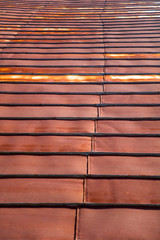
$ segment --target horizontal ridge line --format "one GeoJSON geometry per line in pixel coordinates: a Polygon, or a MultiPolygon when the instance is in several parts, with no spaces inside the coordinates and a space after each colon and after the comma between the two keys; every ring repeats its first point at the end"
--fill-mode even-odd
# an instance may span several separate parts
{"type": "Polygon", "coordinates": [[[111,75],[116,76],[135,76],[133,75],[137,76],[152,75],[152,76],[156,75],[160,76],[160,73],[24,73],[16,72],[18,73],[12,72],[8,72],[6,73],[0,73],[0,75],[28,75],[35,76],[33,75],[40,76],[64,76],[71,75],[76,76],[74,75],[78,76],[76,75],[83,76],[113,76],[111,75]]]}
{"type": "Polygon", "coordinates": [[[0,117],[0,120],[32,120],[62,120],[71,121],[88,120],[92,120],[101,121],[105,120],[110,121],[110,120],[119,121],[159,121],[160,119],[160,117],[142,117],[138,118],[134,117],[0,117]]]}
{"type": "Polygon", "coordinates": [[[54,155],[73,156],[73,155],[76,156],[121,156],[126,157],[124,156],[143,157],[160,157],[160,153],[133,153],[115,152],[35,152],[17,151],[0,151],[0,155],[24,155],[41,156],[50,156],[54,155]]]}
{"type": "Polygon", "coordinates": [[[129,208],[148,209],[160,209],[160,204],[136,204],[110,203],[24,203],[20,202],[22,203],[0,203],[0,208],[59,208],[84,208],[82,207],[91,208],[129,208]]]}
{"type": "Polygon", "coordinates": [[[14,85],[23,84],[34,84],[38,85],[36,84],[57,85],[84,85],[82,84],[87,85],[101,85],[105,84],[110,85],[114,85],[118,84],[123,85],[131,85],[148,84],[146,85],[155,84],[160,84],[160,80],[158,83],[158,81],[154,82],[156,81],[146,81],[130,82],[126,82],[128,81],[122,82],[123,81],[119,82],[114,82],[116,81],[112,82],[103,81],[95,82],[88,82],[90,81],[86,82],[38,82],[22,81],[0,81],[0,84],[16,84],[14,85]]]}
{"type": "Polygon", "coordinates": [[[130,104],[124,103],[120,103],[116,104],[112,103],[107,103],[83,104],[63,104],[45,103],[0,103],[0,106],[9,107],[159,107],[160,105],[160,103],[152,103],[154,104],[148,103],[134,103],[130,104]]]}
{"type": "Polygon", "coordinates": [[[0,179],[15,178],[51,178],[64,178],[81,179],[145,179],[160,180],[160,175],[124,175],[114,175],[96,174],[0,174],[0,179]]]}
{"type": "Polygon", "coordinates": [[[141,138],[145,137],[149,138],[151,137],[156,138],[160,138],[160,134],[149,134],[129,133],[61,133],[45,132],[47,133],[41,132],[7,132],[0,132],[0,136],[70,136],[74,137],[78,136],[85,137],[121,137],[128,137],[141,138]]]}

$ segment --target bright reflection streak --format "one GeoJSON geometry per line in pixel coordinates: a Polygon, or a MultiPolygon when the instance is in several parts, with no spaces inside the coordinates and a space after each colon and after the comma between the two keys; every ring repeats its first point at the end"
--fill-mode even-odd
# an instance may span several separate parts
{"type": "MultiPolygon", "coordinates": [[[[155,6],[151,5],[149,6],[136,6],[137,9],[138,8],[159,8],[160,6],[155,6]]],[[[117,6],[119,7],[107,7],[107,9],[124,9],[124,6],[123,7],[117,6]]],[[[128,7],[125,7],[126,9],[131,8],[129,9],[135,8],[135,6],[126,6],[128,7]]]]}
{"type": "MultiPolygon", "coordinates": [[[[122,16],[110,17],[106,16],[108,17],[103,17],[103,19],[120,19],[118,18],[122,19],[124,19],[128,18],[126,19],[139,18],[145,18],[143,17],[148,18],[160,18],[160,15],[138,15],[136,16],[122,16]]],[[[89,19],[91,18],[86,16],[88,15],[81,17],[75,17],[77,16],[73,17],[69,17],[65,19],[65,16],[63,19],[65,21],[68,19],[72,20],[73,18],[73,20],[76,19],[89,19]]],[[[50,20],[54,19],[58,20],[62,20],[62,18],[60,16],[59,18],[55,17],[57,18],[53,17],[51,18],[47,17],[46,20],[50,20]]],[[[92,16],[92,19],[97,19],[97,17],[92,16]]],[[[46,18],[44,17],[34,17],[37,18],[46,18]]]]}
{"type": "Polygon", "coordinates": [[[116,54],[105,54],[106,57],[115,58],[146,58],[147,61],[147,58],[159,58],[160,56],[160,54],[155,53],[147,54],[148,53],[140,54],[142,53],[134,54],[118,54],[114,53],[116,54]]]}
{"type": "MultiPolygon", "coordinates": [[[[57,32],[57,31],[48,32],[46,31],[34,31],[34,34],[39,34],[37,35],[42,34],[46,34],[47,32],[48,36],[51,34],[57,34],[58,35],[63,33],[65,35],[66,34],[67,36],[69,31],[69,34],[78,34],[76,33],[80,30],[79,29],[75,30],[77,29],[72,29],[74,30],[70,29],[66,30],[62,29],[64,30],[60,29],[62,30],[57,32]]],[[[33,32],[28,32],[30,31],[26,32],[24,33],[26,34],[33,34],[33,32]]]]}
{"type": "MultiPolygon", "coordinates": [[[[45,33],[47,31],[53,31],[51,30],[56,31],[72,31],[70,30],[75,31],[80,30],[77,28],[33,28],[30,30],[34,30],[38,32],[40,31],[41,32],[41,33],[45,33]],[[41,31],[42,29],[44,32],[41,31]]],[[[29,31],[28,31],[27,33],[33,33],[29,31]]],[[[36,33],[35,31],[34,33],[36,33]]]]}
{"type": "Polygon", "coordinates": [[[9,75],[0,75],[0,81],[20,81],[41,82],[76,82],[93,82],[102,81],[103,79],[103,77],[101,75],[100,77],[94,76],[88,76],[70,75],[59,76],[39,75],[19,75],[11,75],[7,74],[9,75]]]}
{"type": "MultiPolygon", "coordinates": [[[[135,2],[131,3],[127,2],[127,4],[122,2],[123,3],[119,3],[119,4],[124,5],[136,5],[137,7],[137,3],[133,3],[135,2]]],[[[144,2],[145,1],[142,2],[138,2],[138,4],[143,4],[144,2]]],[[[156,3],[160,3],[160,2],[156,2],[156,3]]],[[[145,2],[145,3],[146,3],[147,2],[145,2]]],[[[149,3],[149,2],[148,1],[148,3],[149,3]]]]}
{"type": "Polygon", "coordinates": [[[124,17],[126,16],[120,17],[122,16],[116,17],[113,18],[144,18],[144,17],[148,18],[152,18],[156,17],[159,18],[160,16],[160,15],[139,15],[137,16],[133,16],[127,17],[129,16],[124,17]]]}
{"type": "Polygon", "coordinates": [[[85,80],[85,76],[71,75],[67,75],[66,78],[67,80],[72,81],[84,81],[85,80]]]}
{"type": "Polygon", "coordinates": [[[131,82],[146,81],[160,81],[160,75],[127,75],[123,76],[119,75],[109,75],[111,76],[106,76],[106,80],[109,81],[116,81],[129,82],[127,81],[131,82]]]}
{"type": "Polygon", "coordinates": [[[20,30],[20,28],[14,28],[4,27],[0,27],[0,30],[20,30]]]}
{"type": "MultiPolygon", "coordinates": [[[[61,9],[65,10],[76,9],[83,9],[81,10],[86,9],[102,9],[104,8],[96,7],[83,7],[73,8],[67,7],[63,7],[61,8],[54,8],[52,9],[57,9],[61,10],[61,9]]],[[[47,8],[46,7],[46,9],[47,9],[47,8]]]]}
{"type": "Polygon", "coordinates": [[[142,10],[144,11],[140,10],[142,11],[126,11],[129,13],[140,13],[140,12],[142,13],[147,12],[145,13],[150,12],[158,12],[160,11],[150,10],[142,10]]]}
{"type": "Polygon", "coordinates": [[[114,11],[110,12],[112,11],[108,12],[106,11],[104,12],[108,14],[117,13],[115,14],[120,13],[120,14],[123,13],[127,13],[125,12],[130,13],[146,13],[150,12],[148,13],[153,12],[158,12],[160,11],[150,10],[129,10],[127,11],[114,11]]]}
{"type": "MultiPolygon", "coordinates": [[[[3,40],[2,42],[10,42],[10,40],[7,39],[7,40],[3,40]]],[[[0,42],[1,42],[1,41],[0,42]]]]}
{"type": "Polygon", "coordinates": [[[74,30],[76,29],[68,28],[37,28],[34,30],[60,30],[65,31],[74,30]]]}
{"type": "Polygon", "coordinates": [[[10,25],[6,24],[7,25],[3,25],[3,27],[0,27],[0,29],[16,29],[14,28],[19,29],[21,28],[21,25],[12,25],[12,28],[10,28],[10,25]]]}
{"type": "Polygon", "coordinates": [[[137,55],[135,54],[105,54],[106,57],[121,58],[122,56],[122,58],[125,57],[133,57],[137,55]]]}
{"type": "Polygon", "coordinates": [[[100,77],[101,78],[103,77],[91,76],[86,76],[72,75],[67,75],[66,77],[65,75],[65,80],[69,82],[83,82],[87,81],[94,82],[99,81],[100,77]]]}

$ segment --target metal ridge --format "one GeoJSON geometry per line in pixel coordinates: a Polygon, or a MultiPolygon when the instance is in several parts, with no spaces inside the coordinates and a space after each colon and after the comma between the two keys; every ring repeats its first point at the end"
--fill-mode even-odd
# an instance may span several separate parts
{"type": "Polygon", "coordinates": [[[102,120],[109,121],[111,120],[116,121],[159,121],[160,119],[160,117],[128,117],[0,117],[0,120],[32,120],[57,120],[74,121],[87,120],[104,121],[102,120]]]}
{"type": "Polygon", "coordinates": [[[160,157],[160,153],[133,153],[115,152],[38,152],[20,151],[0,151],[0,155],[22,155],[41,156],[53,156],[57,155],[66,156],[121,156],[126,157],[130,156],[135,157],[160,157]]]}
{"type": "Polygon", "coordinates": [[[74,107],[112,107],[110,106],[115,107],[159,107],[160,105],[160,103],[152,103],[154,104],[146,103],[131,103],[133,104],[121,103],[116,104],[112,103],[104,103],[86,104],[66,104],[60,103],[62,104],[48,103],[0,103],[0,106],[17,107],[55,107],[74,107]]]}
{"type": "Polygon", "coordinates": [[[74,137],[78,136],[85,137],[120,137],[118,138],[124,137],[128,138],[132,137],[137,138],[145,138],[143,137],[152,138],[160,138],[160,134],[153,134],[145,133],[147,134],[131,133],[64,133],[46,132],[17,132],[0,132],[0,136],[70,136],[74,137]]]}
{"type": "MultiPolygon", "coordinates": [[[[109,31],[109,34],[112,34],[112,33],[113,32],[126,32],[138,31],[145,32],[143,31],[148,31],[149,34],[150,32],[155,31],[160,30],[160,28],[143,29],[142,31],[142,29],[138,29],[132,30],[131,29],[127,30],[109,30],[104,27],[104,32],[107,31],[109,31]]],[[[71,29],[74,28],[74,27],[70,27],[71,31],[74,32],[95,32],[93,33],[97,32],[102,31],[102,26],[99,30],[99,28],[95,28],[94,30],[81,30],[81,27],[77,29],[77,27],[75,27],[76,29],[71,29]]],[[[48,33],[53,32],[68,32],[68,30],[47,30],[48,33]]],[[[15,32],[15,30],[11,29],[7,29],[4,31],[9,32],[15,32]]],[[[14,34],[3,33],[0,35],[17,35],[16,33],[14,34]]],[[[45,32],[47,31],[42,29],[42,30],[38,29],[40,30],[36,30],[36,32],[45,32]]],[[[23,33],[28,32],[28,30],[23,30],[23,33]]],[[[35,30],[29,30],[29,32],[35,32],[35,30]]],[[[19,34],[19,36],[23,35],[25,34],[19,34]]],[[[52,36],[52,34],[49,34],[49,36],[52,36]]],[[[5,30],[0,30],[0,32],[3,31],[5,30]]],[[[85,28],[89,28],[87,27],[82,27],[85,28]]],[[[36,36],[39,34],[35,34],[36,36]]],[[[29,35],[30,37],[30,34],[26,34],[29,35]]],[[[121,34],[122,33],[118,34],[121,35],[121,34]]],[[[115,35],[114,33],[113,34],[114,35],[115,35]]],[[[56,27],[57,29],[57,26],[56,27]]]]}
{"type": "Polygon", "coordinates": [[[92,174],[0,174],[0,179],[4,179],[17,178],[17,179],[22,178],[34,178],[47,179],[45,178],[56,179],[66,178],[73,179],[137,179],[154,180],[160,180],[160,175],[123,175],[116,175],[92,174]]]}
{"type": "MultiPolygon", "coordinates": [[[[127,68],[136,67],[136,68],[141,67],[159,67],[160,69],[160,65],[154,65],[156,64],[150,65],[149,64],[139,65],[141,64],[137,65],[109,65],[105,64],[107,65],[20,65],[20,64],[15,65],[7,64],[9,65],[4,64],[6,65],[1,64],[1,67],[19,67],[23,68],[27,67],[36,68],[79,68],[77,67],[82,68],[98,68],[109,67],[107,68],[114,67],[119,67],[117,68],[123,67],[127,68]]],[[[9,59],[7,60],[11,60],[13,59],[9,59]]],[[[160,76],[160,73],[159,74],[160,76]]]]}
{"type": "Polygon", "coordinates": [[[154,76],[155,75],[159,75],[160,77],[160,73],[155,73],[157,72],[151,73],[21,73],[9,72],[7,73],[0,73],[0,75],[33,75],[33,76],[35,75],[42,76],[40,75],[45,76],[43,75],[52,76],[62,76],[71,75],[78,76],[76,75],[83,76],[109,76],[113,75],[120,76],[127,76],[140,75],[144,76],[142,75],[150,75],[154,76]]]}
{"type": "Polygon", "coordinates": [[[89,202],[83,203],[25,203],[19,202],[21,203],[0,203],[0,208],[127,208],[150,209],[160,209],[160,204],[136,204],[118,203],[93,203],[89,202]]]}
{"type": "MultiPolygon", "coordinates": [[[[26,82],[22,81],[0,81],[0,84],[16,84],[14,85],[23,84],[37,84],[35,85],[40,84],[38,85],[44,84],[49,85],[47,84],[52,85],[101,85],[105,84],[110,85],[114,85],[118,84],[123,85],[129,85],[127,84],[132,85],[132,84],[135,85],[144,84],[145,86],[145,84],[149,85],[154,84],[152,85],[156,84],[160,84],[160,80],[159,82],[157,81],[146,81],[130,82],[126,82],[128,81],[122,82],[123,81],[119,82],[116,81],[112,82],[103,81],[95,82],[66,82],[68,81],[64,82],[36,82],[24,81],[26,82]]],[[[157,92],[156,90],[155,94],[157,92]]],[[[3,92],[2,90],[1,93],[3,92]]],[[[130,75],[129,73],[128,75],[130,75]]],[[[138,73],[137,75],[139,75],[138,73]]],[[[58,91],[57,93],[59,93],[58,91]]]]}

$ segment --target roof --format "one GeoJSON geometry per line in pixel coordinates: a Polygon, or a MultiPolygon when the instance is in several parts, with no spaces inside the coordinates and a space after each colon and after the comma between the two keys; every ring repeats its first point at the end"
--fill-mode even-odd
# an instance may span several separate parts
{"type": "Polygon", "coordinates": [[[159,182],[160,178],[160,109],[159,94],[160,90],[159,9],[158,2],[154,1],[88,1],[55,1],[31,0],[14,2],[1,0],[0,57],[1,62],[0,75],[0,227],[0,240],[9,239],[24,240],[28,239],[47,240],[100,240],[104,239],[113,240],[131,239],[152,240],[159,240],[160,200],[159,182]]]}

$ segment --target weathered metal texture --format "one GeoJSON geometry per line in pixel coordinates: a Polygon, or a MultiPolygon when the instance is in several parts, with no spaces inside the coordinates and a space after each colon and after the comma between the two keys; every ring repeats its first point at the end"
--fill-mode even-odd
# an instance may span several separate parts
{"type": "Polygon", "coordinates": [[[159,3],[155,1],[110,1],[100,0],[96,1],[50,0],[5,1],[1,0],[0,5],[0,108],[0,240],[16,239],[21,240],[31,239],[40,240],[99,240],[103,239],[114,240],[132,239],[137,240],[160,240],[159,224],[160,220],[160,165],[159,161],[160,153],[160,44],[159,3]]]}

